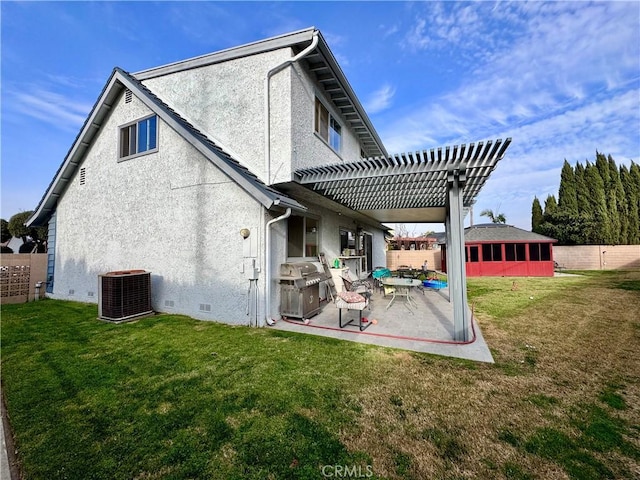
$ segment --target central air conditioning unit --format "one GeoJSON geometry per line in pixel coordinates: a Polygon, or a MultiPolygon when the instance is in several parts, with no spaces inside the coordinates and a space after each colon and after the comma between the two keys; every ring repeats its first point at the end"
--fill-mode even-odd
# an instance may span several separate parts
{"type": "Polygon", "coordinates": [[[99,319],[115,322],[120,322],[130,320],[153,313],[151,306],[151,285],[150,272],[143,270],[130,270],[126,271],[115,271],[99,275],[99,319]]]}

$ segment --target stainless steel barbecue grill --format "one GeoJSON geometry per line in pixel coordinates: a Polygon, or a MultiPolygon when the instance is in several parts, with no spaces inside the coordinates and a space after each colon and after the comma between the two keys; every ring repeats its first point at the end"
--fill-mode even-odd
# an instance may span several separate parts
{"type": "Polygon", "coordinates": [[[327,280],[327,276],[323,271],[319,271],[313,263],[309,262],[298,262],[294,263],[285,263],[281,264],[279,277],[281,288],[281,301],[280,312],[283,317],[288,317],[304,319],[309,318],[315,315],[320,311],[319,296],[319,284],[323,281],[327,280]]]}

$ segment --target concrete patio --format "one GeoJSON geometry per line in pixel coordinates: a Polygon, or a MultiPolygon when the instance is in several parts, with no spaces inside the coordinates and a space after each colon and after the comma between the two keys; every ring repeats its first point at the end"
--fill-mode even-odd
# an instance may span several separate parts
{"type": "Polygon", "coordinates": [[[339,328],[339,311],[333,302],[323,302],[321,312],[310,319],[308,325],[298,319],[279,320],[272,328],[288,331],[330,337],[339,339],[407,350],[493,363],[493,357],[474,318],[473,325],[475,333],[467,343],[453,342],[453,306],[449,301],[448,289],[437,290],[427,289],[413,289],[412,296],[416,306],[409,306],[403,297],[397,297],[394,303],[387,309],[391,297],[385,297],[378,288],[374,288],[374,294],[371,299],[369,309],[363,310],[363,314],[372,324],[361,333],[358,324],[358,311],[342,309],[342,325],[351,319],[355,320],[343,328],[339,328]]]}

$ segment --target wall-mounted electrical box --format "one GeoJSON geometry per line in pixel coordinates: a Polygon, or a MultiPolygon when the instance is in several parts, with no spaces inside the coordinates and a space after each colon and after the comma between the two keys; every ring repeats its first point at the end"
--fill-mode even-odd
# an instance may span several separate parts
{"type": "Polygon", "coordinates": [[[260,268],[256,266],[256,261],[255,259],[251,259],[250,263],[246,271],[247,273],[247,278],[250,280],[257,280],[259,277],[260,268]]]}

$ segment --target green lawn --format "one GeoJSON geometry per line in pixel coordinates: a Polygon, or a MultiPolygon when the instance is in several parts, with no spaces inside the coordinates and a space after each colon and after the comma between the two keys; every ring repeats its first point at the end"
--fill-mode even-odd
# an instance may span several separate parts
{"type": "Polygon", "coordinates": [[[121,325],[99,322],[96,306],[51,300],[2,307],[2,380],[22,473],[28,479],[274,478],[345,478],[430,478],[632,478],[640,476],[640,365],[637,353],[640,337],[640,272],[606,272],[574,277],[537,279],[475,279],[469,280],[469,297],[497,363],[490,365],[271,330],[229,326],[172,315],[160,315],[121,325]]]}

